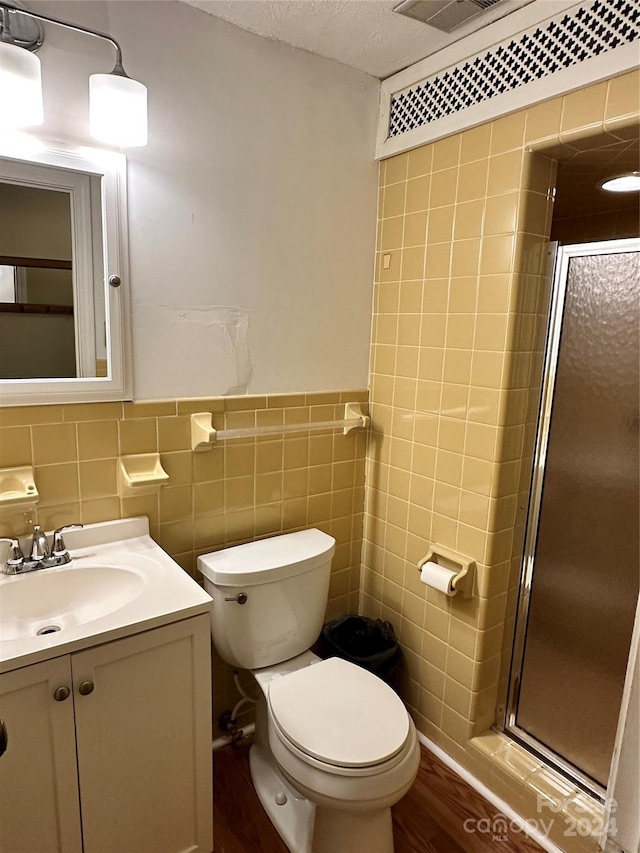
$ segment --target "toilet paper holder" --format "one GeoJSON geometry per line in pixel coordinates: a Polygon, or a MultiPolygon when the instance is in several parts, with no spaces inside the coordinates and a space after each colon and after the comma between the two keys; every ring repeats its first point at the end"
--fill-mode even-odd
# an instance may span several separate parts
{"type": "Polygon", "coordinates": [[[472,598],[476,565],[475,561],[465,556],[437,544],[432,544],[424,558],[419,561],[417,568],[420,573],[423,566],[430,561],[456,573],[451,582],[456,592],[461,594],[464,599],[472,598]]]}

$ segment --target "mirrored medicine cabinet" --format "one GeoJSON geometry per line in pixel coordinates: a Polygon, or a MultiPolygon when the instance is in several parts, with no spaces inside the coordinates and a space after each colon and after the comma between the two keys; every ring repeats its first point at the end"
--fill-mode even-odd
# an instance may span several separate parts
{"type": "Polygon", "coordinates": [[[1,406],[131,399],[129,320],[127,279],[126,164],[124,155],[92,149],[42,145],[29,137],[26,144],[0,143],[0,402],[1,406]]]}

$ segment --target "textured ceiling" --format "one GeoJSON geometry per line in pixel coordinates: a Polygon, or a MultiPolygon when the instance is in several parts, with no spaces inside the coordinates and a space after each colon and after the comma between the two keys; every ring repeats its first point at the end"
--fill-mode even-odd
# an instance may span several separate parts
{"type": "Polygon", "coordinates": [[[335,60],[380,78],[384,78],[426,57],[492,21],[533,0],[504,0],[452,34],[447,34],[427,25],[392,12],[401,0],[181,0],[195,7],[247,30],[335,60]]]}
{"type": "Polygon", "coordinates": [[[577,153],[559,160],[554,209],[554,217],[560,218],[591,215],[624,209],[638,209],[639,199],[638,193],[613,193],[601,190],[600,184],[605,180],[623,173],[640,169],[640,154],[638,137],[632,140],[606,145],[577,153]]]}

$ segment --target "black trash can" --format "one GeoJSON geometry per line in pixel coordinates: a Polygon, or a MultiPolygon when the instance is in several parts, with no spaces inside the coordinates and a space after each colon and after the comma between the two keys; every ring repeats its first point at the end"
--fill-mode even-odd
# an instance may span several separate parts
{"type": "Polygon", "coordinates": [[[381,678],[393,687],[399,652],[398,643],[391,623],[356,615],[346,615],[324,625],[322,633],[321,653],[324,658],[339,657],[365,668],[381,678]]]}

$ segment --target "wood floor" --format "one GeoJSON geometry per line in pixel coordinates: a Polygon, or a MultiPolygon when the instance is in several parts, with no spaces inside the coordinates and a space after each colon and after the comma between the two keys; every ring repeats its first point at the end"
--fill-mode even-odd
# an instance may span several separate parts
{"type": "MultiPolygon", "coordinates": [[[[498,838],[486,833],[466,832],[463,825],[466,819],[492,818],[497,810],[438,759],[423,748],[420,769],[414,786],[393,810],[395,853],[515,853],[541,853],[542,849],[522,833],[514,833],[498,838]]],[[[248,763],[248,744],[220,749],[214,753],[214,853],[289,853],[270,822],[252,787],[248,763]]]]}

